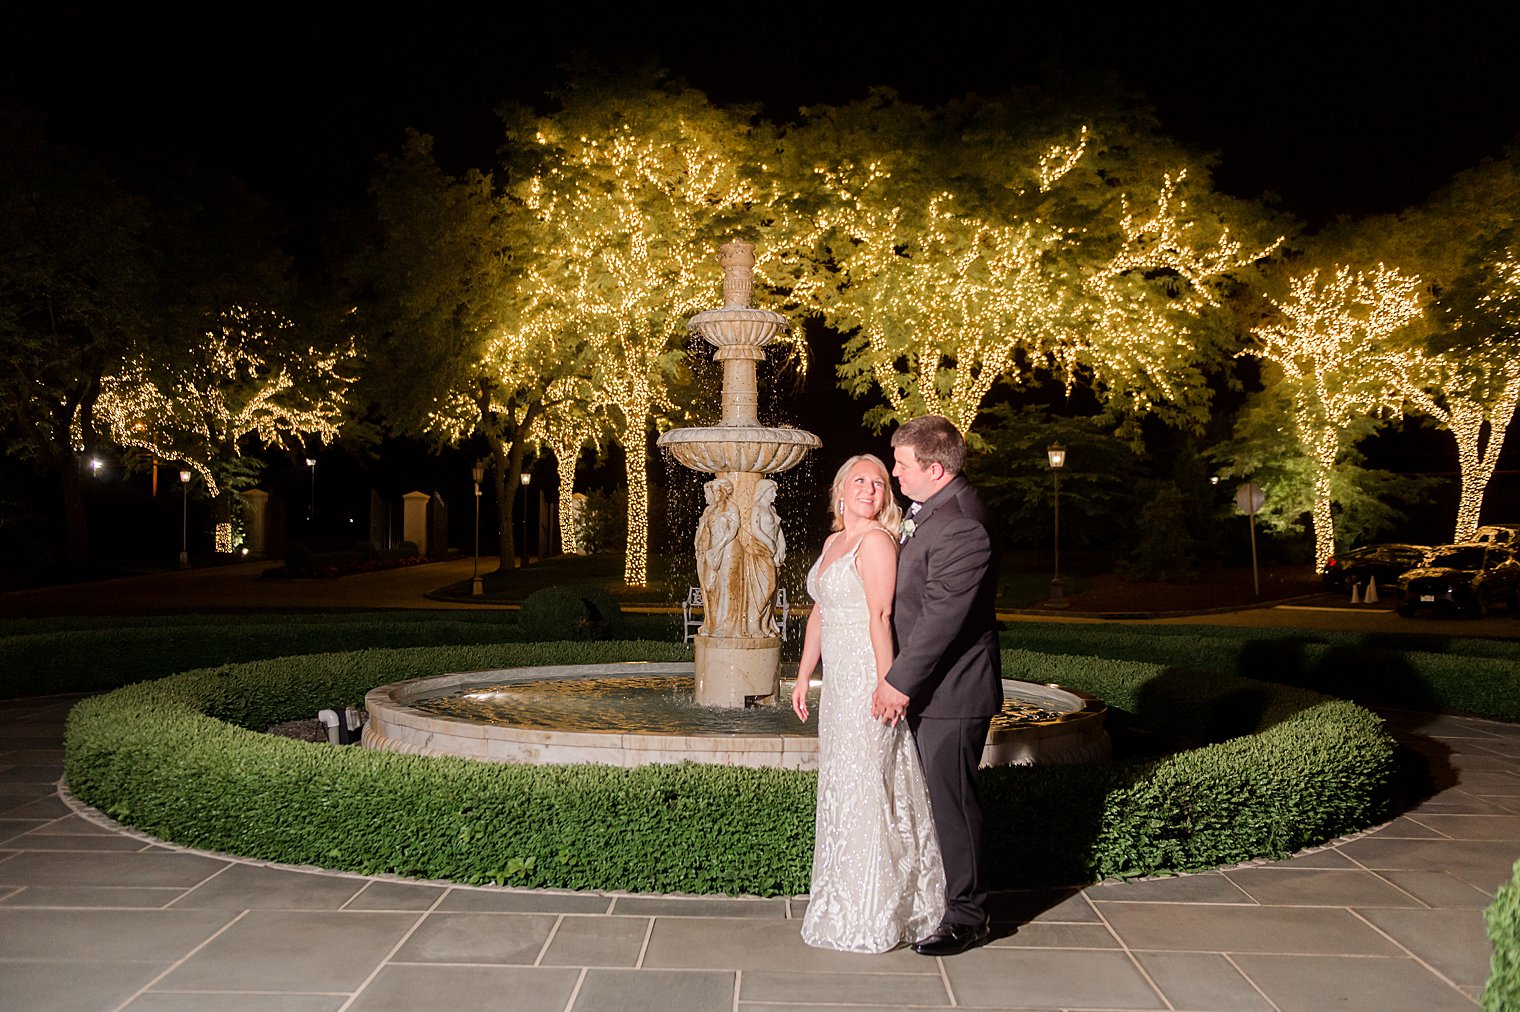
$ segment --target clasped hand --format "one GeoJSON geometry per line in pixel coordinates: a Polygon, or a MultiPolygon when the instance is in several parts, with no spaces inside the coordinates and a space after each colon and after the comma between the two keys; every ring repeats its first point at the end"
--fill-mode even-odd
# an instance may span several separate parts
{"type": "Polygon", "coordinates": [[[878,683],[871,700],[871,714],[873,718],[894,727],[905,717],[910,697],[895,688],[883,679],[878,683]]]}

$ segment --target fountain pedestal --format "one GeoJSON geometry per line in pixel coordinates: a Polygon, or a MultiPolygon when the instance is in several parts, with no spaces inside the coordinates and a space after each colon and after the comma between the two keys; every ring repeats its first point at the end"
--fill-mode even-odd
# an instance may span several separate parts
{"type": "Polygon", "coordinates": [[[696,702],[703,706],[743,707],[750,698],[776,695],[781,644],[774,613],[778,569],[785,556],[785,542],[774,506],[776,484],[766,477],[793,467],[821,443],[814,434],[795,429],[759,425],[756,362],[764,359],[763,347],[788,326],[781,314],[749,307],[754,261],[752,245],[735,240],[720,247],[719,262],[724,272],[724,307],[693,315],[688,326],[717,348],[714,358],[723,366],[722,417],[716,426],[678,429],[661,434],[657,443],[684,465],[716,476],[705,484],[707,506],[698,525],[695,546],[705,619],[695,638],[696,702]]]}

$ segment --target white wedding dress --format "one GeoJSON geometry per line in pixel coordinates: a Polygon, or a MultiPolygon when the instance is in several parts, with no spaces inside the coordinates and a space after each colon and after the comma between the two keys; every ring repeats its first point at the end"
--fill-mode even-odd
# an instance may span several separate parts
{"type": "Polygon", "coordinates": [[[807,589],[821,611],[823,689],[819,707],[819,775],[814,858],[809,902],[801,933],[808,945],[847,951],[881,953],[925,937],[939,925],[944,909],[944,872],[920,761],[906,721],[893,728],[872,719],[869,702],[877,684],[864,586],[854,564],[858,544],[820,573],[821,557],[808,574],[807,589]]]}

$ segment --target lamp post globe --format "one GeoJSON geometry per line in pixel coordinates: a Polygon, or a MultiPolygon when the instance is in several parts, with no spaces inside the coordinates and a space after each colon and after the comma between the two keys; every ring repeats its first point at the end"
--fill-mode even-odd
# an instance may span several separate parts
{"type": "Polygon", "coordinates": [[[475,518],[474,527],[474,555],[472,577],[472,595],[478,596],[483,594],[483,585],[479,572],[481,485],[485,469],[483,463],[477,462],[472,468],[472,475],[474,486],[475,518]]]}
{"type": "Polygon", "coordinates": [[[1059,517],[1059,493],[1060,489],[1059,476],[1066,463],[1066,448],[1058,443],[1053,443],[1047,447],[1047,458],[1053,478],[1054,488],[1053,504],[1054,508],[1053,547],[1054,572],[1046,607],[1057,608],[1067,607],[1068,603],[1064,597],[1064,585],[1060,576],[1059,557],[1060,532],[1059,517]]]}
{"type": "Polygon", "coordinates": [[[522,549],[519,565],[526,567],[528,562],[527,518],[529,505],[528,490],[532,476],[531,471],[523,470],[520,476],[520,482],[522,489],[522,514],[521,527],[522,535],[521,539],[522,549]]]}
{"type": "Polygon", "coordinates": [[[193,475],[189,469],[179,470],[179,477],[182,484],[183,495],[182,500],[182,548],[179,557],[179,567],[184,568],[189,568],[188,549],[188,487],[193,475]]]}

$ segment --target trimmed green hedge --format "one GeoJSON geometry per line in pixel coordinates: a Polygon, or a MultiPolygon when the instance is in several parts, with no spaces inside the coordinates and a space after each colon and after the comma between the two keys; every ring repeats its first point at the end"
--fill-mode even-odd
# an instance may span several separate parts
{"type": "MultiPolygon", "coordinates": [[[[180,615],[158,618],[63,618],[0,623],[0,697],[98,691],[198,668],[299,654],[385,648],[525,642],[515,613],[493,610],[477,612],[400,610],[383,612],[242,615],[180,615]]],[[[667,616],[624,616],[621,634],[626,638],[677,638],[676,621],[667,616]]]]}
{"type": "Polygon", "coordinates": [[[1490,973],[1483,996],[1483,1008],[1489,1012],[1515,1012],[1520,1009],[1520,861],[1516,861],[1511,881],[1499,889],[1492,904],[1485,911],[1488,936],[1493,947],[1490,973]]]}
{"type": "MultiPolygon", "coordinates": [[[[805,891],[810,871],[815,774],[687,765],[624,770],[597,766],[512,766],[334,748],[261,735],[250,730],[357,699],[376,684],[442,672],[528,665],[685,658],[682,644],[621,642],[536,644],[365,651],[292,657],[189,672],[83,701],[69,717],[67,780],[75,795],[131,825],[175,842],[267,859],[366,872],[547,887],[779,895],[805,891]]],[[[1000,769],[986,775],[988,861],[995,885],[1068,884],[1102,876],[1181,870],[1276,855],[1365,826],[1384,815],[1391,789],[1393,745],[1376,717],[1352,704],[1281,686],[1086,657],[1059,657],[1008,651],[1007,671],[1104,695],[1139,722],[1152,721],[1206,744],[1160,760],[1000,769]]]]}
{"type": "Polygon", "coordinates": [[[1444,637],[1416,634],[1390,636],[1333,631],[1278,630],[1215,626],[1019,623],[1006,627],[1001,636],[1002,646],[1046,653],[1065,653],[1179,666],[1301,686],[1362,703],[1429,711],[1442,710],[1468,713],[1509,721],[1520,720],[1520,641],[1444,637]]]}
{"type": "Polygon", "coordinates": [[[1394,744],[1378,717],[1354,704],[1308,691],[1235,677],[1145,664],[1004,650],[1004,674],[1036,682],[1057,683],[1099,696],[1131,722],[1183,740],[1209,743],[1159,758],[1066,766],[1012,767],[987,771],[983,778],[988,799],[985,831],[991,851],[1013,871],[1000,884],[1071,883],[1093,878],[1200,869],[1262,857],[1277,857],[1378,822],[1387,816],[1394,791],[1394,744]]]}

